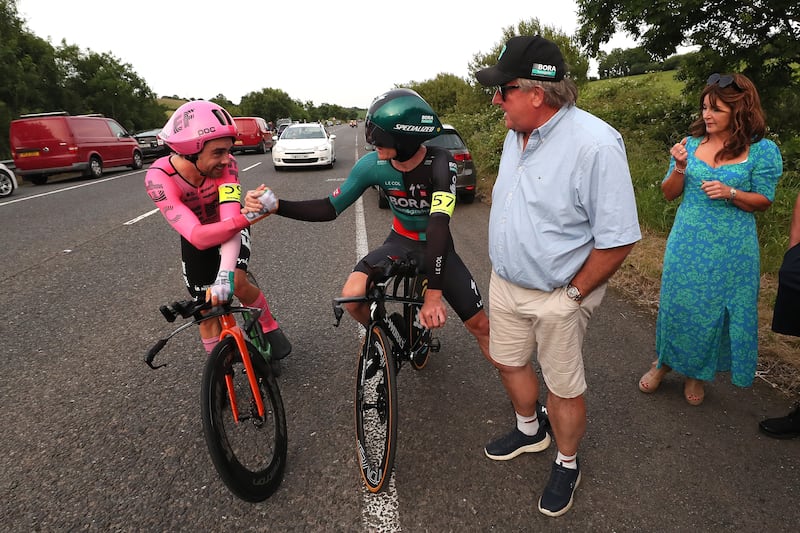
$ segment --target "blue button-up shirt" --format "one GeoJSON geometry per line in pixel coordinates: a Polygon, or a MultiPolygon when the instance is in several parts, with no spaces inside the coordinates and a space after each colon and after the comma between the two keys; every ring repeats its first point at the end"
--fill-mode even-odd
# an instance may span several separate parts
{"type": "Polygon", "coordinates": [[[574,106],[562,107],[547,123],[532,132],[523,151],[522,134],[509,130],[504,143],[497,180],[493,188],[489,227],[489,251],[493,269],[504,279],[519,286],[547,291],[566,285],[582,266],[593,248],[604,249],[631,244],[641,239],[634,193],[622,136],[602,120],[574,106]]]}

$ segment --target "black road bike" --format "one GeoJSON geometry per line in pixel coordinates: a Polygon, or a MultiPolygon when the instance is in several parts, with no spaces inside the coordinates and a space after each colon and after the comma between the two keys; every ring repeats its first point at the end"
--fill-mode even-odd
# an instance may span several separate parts
{"type": "Polygon", "coordinates": [[[422,271],[422,258],[409,256],[405,258],[390,257],[372,267],[368,276],[365,297],[339,298],[332,300],[337,327],[344,313],[343,303],[370,303],[370,318],[359,356],[356,378],[355,419],[358,460],[363,480],[368,491],[376,493],[386,489],[393,468],[397,437],[398,408],[397,375],[404,363],[408,362],[417,371],[425,367],[430,352],[438,352],[441,344],[418,321],[428,280],[422,271]],[[387,304],[401,310],[387,314],[387,304]]]}

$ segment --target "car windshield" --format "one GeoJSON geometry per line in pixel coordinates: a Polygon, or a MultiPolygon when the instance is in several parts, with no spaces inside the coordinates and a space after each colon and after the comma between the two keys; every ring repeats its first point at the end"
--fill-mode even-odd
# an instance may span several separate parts
{"type": "Polygon", "coordinates": [[[324,132],[318,127],[295,127],[293,128],[287,128],[282,135],[281,138],[286,139],[321,139],[325,138],[324,132]]]}
{"type": "Polygon", "coordinates": [[[461,138],[457,134],[451,133],[444,133],[425,142],[424,144],[431,146],[436,146],[451,150],[463,150],[467,148],[461,138]]]}

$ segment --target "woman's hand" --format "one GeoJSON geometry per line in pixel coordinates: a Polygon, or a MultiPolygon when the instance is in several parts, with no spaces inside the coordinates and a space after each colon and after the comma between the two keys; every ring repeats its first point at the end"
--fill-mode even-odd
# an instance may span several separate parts
{"type": "Polygon", "coordinates": [[[730,186],[726,185],[719,181],[713,180],[715,181],[703,181],[701,184],[701,188],[710,200],[730,200],[732,197],[731,193],[733,189],[730,186]]]}
{"type": "Polygon", "coordinates": [[[671,156],[675,159],[676,165],[676,169],[683,170],[687,167],[688,153],[685,147],[687,139],[685,137],[681,142],[677,143],[671,148],[670,152],[671,156]]]}

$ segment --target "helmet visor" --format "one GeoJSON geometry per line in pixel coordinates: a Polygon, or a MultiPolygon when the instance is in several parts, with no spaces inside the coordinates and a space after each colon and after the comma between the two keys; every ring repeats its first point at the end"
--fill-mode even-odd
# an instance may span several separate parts
{"type": "Polygon", "coordinates": [[[395,142],[394,138],[375,123],[369,120],[365,126],[365,134],[366,142],[376,147],[388,148],[392,148],[395,146],[395,142]]]}

